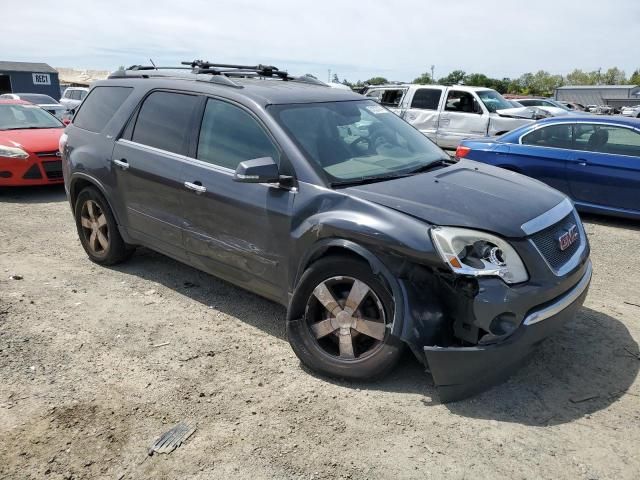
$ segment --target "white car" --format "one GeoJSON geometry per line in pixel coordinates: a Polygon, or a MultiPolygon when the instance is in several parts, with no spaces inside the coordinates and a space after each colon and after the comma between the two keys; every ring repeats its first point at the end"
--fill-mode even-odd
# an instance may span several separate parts
{"type": "Polygon", "coordinates": [[[624,116],[640,118],[640,105],[635,105],[637,106],[630,106],[624,107],[622,108],[620,113],[624,116]]]}
{"type": "Polygon", "coordinates": [[[63,115],[67,109],[50,96],[42,94],[26,93],[9,93],[0,95],[0,99],[10,99],[27,101],[40,107],[61,120],[62,120],[63,115]]]}
{"type": "Polygon", "coordinates": [[[60,98],[60,103],[65,106],[69,110],[73,110],[77,108],[84,99],[89,92],[89,88],[81,87],[68,87],[64,92],[61,99],[60,98]]]}

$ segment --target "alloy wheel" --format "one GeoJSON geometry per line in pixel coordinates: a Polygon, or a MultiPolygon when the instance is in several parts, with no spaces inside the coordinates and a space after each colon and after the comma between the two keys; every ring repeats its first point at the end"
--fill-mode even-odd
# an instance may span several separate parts
{"type": "Polygon", "coordinates": [[[317,286],[308,299],[305,317],[312,334],[320,346],[325,352],[342,360],[351,360],[358,359],[371,355],[382,345],[387,334],[385,312],[380,300],[374,291],[365,283],[355,278],[344,276],[337,276],[326,279],[317,286]]]}
{"type": "Polygon", "coordinates": [[[96,255],[100,256],[105,254],[109,247],[109,233],[107,221],[105,214],[100,207],[98,203],[93,200],[87,200],[82,207],[80,219],[84,236],[89,249],[96,255]]]}

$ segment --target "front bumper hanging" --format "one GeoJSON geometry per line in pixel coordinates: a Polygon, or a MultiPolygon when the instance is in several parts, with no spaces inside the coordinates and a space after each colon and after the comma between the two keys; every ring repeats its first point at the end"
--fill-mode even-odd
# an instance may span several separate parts
{"type": "Polygon", "coordinates": [[[466,347],[447,347],[425,346],[424,351],[428,365],[438,390],[441,401],[445,403],[460,400],[485,390],[494,385],[503,381],[515,371],[542,340],[559,330],[564,323],[572,318],[582,305],[587,294],[592,274],[592,268],[590,260],[584,274],[578,283],[567,292],[551,302],[528,313],[520,326],[511,336],[499,343],[466,347]]]}

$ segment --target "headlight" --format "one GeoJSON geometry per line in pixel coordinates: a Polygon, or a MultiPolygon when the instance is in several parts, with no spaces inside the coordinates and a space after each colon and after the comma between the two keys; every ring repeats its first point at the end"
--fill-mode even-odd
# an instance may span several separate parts
{"type": "Polygon", "coordinates": [[[17,147],[13,147],[0,145],[0,157],[14,158],[23,159],[27,159],[30,155],[22,149],[17,147]]]}
{"type": "Polygon", "coordinates": [[[507,283],[519,283],[528,280],[528,275],[525,267],[521,259],[512,246],[499,237],[486,233],[469,229],[449,227],[436,227],[431,230],[431,235],[439,253],[443,259],[455,273],[474,276],[497,276],[501,278],[507,283]]]}

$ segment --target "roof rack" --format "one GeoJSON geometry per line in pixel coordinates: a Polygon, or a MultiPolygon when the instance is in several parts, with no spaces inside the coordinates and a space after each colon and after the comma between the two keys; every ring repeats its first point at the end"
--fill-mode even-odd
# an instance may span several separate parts
{"type": "Polygon", "coordinates": [[[325,86],[329,87],[323,82],[309,75],[294,77],[272,65],[264,65],[260,64],[252,66],[229,64],[220,64],[199,60],[181,62],[181,66],[133,65],[125,69],[121,69],[111,74],[108,78],[140,77],[145,78],[152,76],[170,76],[170,73],[165,73],[160,71],[180,70],[187,71],[195,75],[197,81],[206,81],[236,88],[243,88],[243,86],[234,81],[231,77],[246,78],[258,77],[275,78],[283,80],[325,86]]]}

